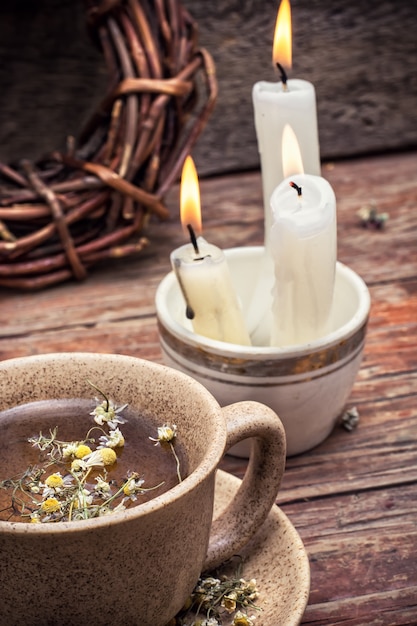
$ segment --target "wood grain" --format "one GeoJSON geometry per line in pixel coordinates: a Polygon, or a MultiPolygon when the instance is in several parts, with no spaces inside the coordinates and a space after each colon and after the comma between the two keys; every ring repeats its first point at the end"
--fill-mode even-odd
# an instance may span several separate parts
{"type": "MultiPolygon", "coordinates": [[[[331,182],[337,196],[339,259],[353,268],[365,279],[371,292],[372,304],[363,362],[347,406],[357,406],[360,416],[359,428],[349,433],[339,424],[327,440],[309,452],[289,459],[277,502],[300,533],[310,557],[312,583],[309,603],[302,624],[320,626],[403,626],[417,623],[417,526],[416,519],[417,455],[417,202],[416,152],[326,163],[322,173],[331,182]],[[382,231],[362,228],[356,211],[373,200],[379,210],[390,212],[389,220],[382,231]]],[[[61,285],[38,293],[18,293],[0,289],[0,359],[48,352],[80,350],[123,353],[161,362],[155,317],[154,294],[161,279],[169,270],[169,252],[185,241],[178,221],[178,187],[170,193],[171,220],[163,224],[152,220],[147,234],[151,243],[138,259],[99,266],[86,282],[61,285]]],[[[262,244],[263,237],[263,213],[259,172],[252,172],[201,180],[203,219],[206,239],[222,247],[262,244]]],[[[245,461],[228,456],[221,467],[241,477],[245,469],[245,461]]]]}
{"type": "MultiPolygon", "coordinates": [[[[348,3],[323,0],[293,0],[292,5],[293,37],[293,69],[289,75],[311,81],[316,87],[320,145],[323,160],[367,153],[408,148],[417,146],[417,83],[415,70],[417,13],[413,2],[406,0],[352,0],[348,3]]],[[[103,96],[107,86],[107,75],[100,52],[92,44],[85,29],[83,3],[70,0],[2,0],[0,7],[0,159],[35,158],[48,151],[64,147],[67,135],[76,134],[103,96]]],[[[256,167],[259,162],[253,118],[252,85],[259,80],[276,81],[277,77],[271,62],[273,32],[279,1],[265,0],[261,3],[250,0],[182,0],[198,23],[200,43],[214,56],[219,82],[218,104],[207,128],[196,146],[195,156],[200,173],[221,173],[256,167]]]]}

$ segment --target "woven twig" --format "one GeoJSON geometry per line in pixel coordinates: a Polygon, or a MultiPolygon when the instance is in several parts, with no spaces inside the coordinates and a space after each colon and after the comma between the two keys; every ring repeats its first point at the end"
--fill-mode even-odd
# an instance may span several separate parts
{"type": "Polygon", "coordinates": [[[109,89],[76,141],[69,137],[66,153],[55,152],[32,163],[24,159],[17,167],[0,163],[0,285],[23,289],[36,289],[74,278],[80,280],[85,278],[88,268],[100,260],[137,254],[149,243],[143,235],[147,220],[152,213],[162,220],[169,215],[163,197],[177,178],[184,160],[204,127],[215,103],[217,92],[214,63],[208,52],[197,45],[196,26],[189,14],[177,0],[96,0],[86,5],[87,22],[93,40],[102,50],[109,74],[109,89]]]}

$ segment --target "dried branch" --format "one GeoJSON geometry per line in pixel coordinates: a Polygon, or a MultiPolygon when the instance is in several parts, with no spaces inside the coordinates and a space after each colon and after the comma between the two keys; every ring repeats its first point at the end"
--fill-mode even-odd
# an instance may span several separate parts
{"type": "Polygon", "coordinates": [[[206,124],[217,98],[217,85],[213,61],[208,52],[198,48],[196,24],[177,0],[86,0],[86,19],[93,42],[100,47],[109,73],[109,89],[76,140],[68,138],[66,153],[54,152],[32,164],[24,159],[18,168],[0,162],[0,285],[20,289],[37,289],[73,278],[81,281],[87,274],[87,269],[100,260],[140,254],[148,242],[143,232],[148,216],[152,213],[162,221],[169,216],[163,197],[179,175],[183,162],[206,124]]]}

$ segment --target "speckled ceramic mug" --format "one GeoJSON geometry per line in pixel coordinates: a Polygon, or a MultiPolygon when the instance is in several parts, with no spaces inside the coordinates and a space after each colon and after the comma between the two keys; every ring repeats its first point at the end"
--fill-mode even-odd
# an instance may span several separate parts
{"type": "MultiPolygon", "coordinates": [[[[147,415],[158,423],[176,423],[178,440],[185,452],[189,470],[182,482],[146,503],[106,516],[88,520],[53,523],[0,522],[1,587],[0,622],[11,625],[111,625],[164,626],[179,610],[192,590],[202,570],[212,568],[239,551],[262,524],[276,499],[285,463],[285,437],[283,428],[275,413],[264,405],[253,402],[242,402],[223,408],[203,386],[188,376],[167,367],[127,356],[83,353],[45,354],[0,362],[0,412],[32,401],[71,398],[91,398],[91,388],[85,381],[96,381],[117,404],[128,403],[130,408],[147,415]],[[252,459],[239,492],[228,509],[212,524],[216,469],[226,449],[249,436],[256,439],[252,459]]],[[[0,414],[1,447],[7,453],[8,431],[0,414]]],[[[28,423],[23,421],[21,426],[13,424],[13,436],[27,437],[28,423]]],[[[61,425],[58,415],[52,425],[61,425]]]]}

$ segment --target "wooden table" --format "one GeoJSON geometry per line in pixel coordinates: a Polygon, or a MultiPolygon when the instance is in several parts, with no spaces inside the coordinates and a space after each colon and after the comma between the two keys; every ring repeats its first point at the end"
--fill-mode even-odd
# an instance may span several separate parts
{"type": "MultiPolygon", "coordinates": [[[[311,560],[311,593],[303,624],[326,624],[394,626],[417,623],[417,153],[407,153],[324,164],[323,174],[333,186],[338,200],[338,222],[339,260],[349,265],[366,280],[371,292],[372,306],[364,359],[348,405],[359,409],[360,421],[358,428],[349,433],[339,425],[321,446],[297,457],[289,458],[278,503],[301,535],[311,560]],[[362,228],[356,211],[373,201],[379,212],[389,212],[389,219],[383,231],[362,228]]],[[[167,199],[173,216],[169,223],[151,223],[148,234],[151,243],[142,257],[95,268],[85,283],[68,283],[34,294],[0,290],[0,359],[58,351],[89,351],[123,353],[161,362],[155,317],[154,296],[158,283],[169,270],[169,251],[184,242],[178,220],[178,188],[167,199]]],[[[201,181],[201,188],[206,239],[224,248],[263,243],[263,213],[259,173],[243,173],[201,181]]],[[[228,457],[222,467],[238,476],[243,476],[244,462],[228,457]]]]}

